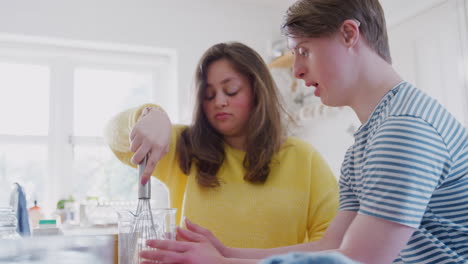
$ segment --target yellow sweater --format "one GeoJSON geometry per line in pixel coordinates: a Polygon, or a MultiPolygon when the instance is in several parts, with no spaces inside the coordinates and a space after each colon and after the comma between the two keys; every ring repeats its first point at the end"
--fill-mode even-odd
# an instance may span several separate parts
{"type": "MultiPolygon", "coordinates": [[[[210,230],[227,246],[247,248],[267,248],[291,245],[320,239],[336,213],[338,206],[338,190],[335,178],[327,165],[318,152],[308,144],[296,138],[290,137],[274,157],[271,165],[270,174],[265,184],[252,184],[243,180],[244,173],[243,160],[246,153],[225,145],[225,160],[218,173],[221,184],[218,188],[205,188],[198,185],[195,178],[196,170],[194,165],[189,175],[183,174],[178,165],[175,149],[177,137],[186,126],[175,125],[172,130],[172,134],[169,152],[161,159],[152,174],[165,183],[170,192],[171,207],[178,209],[177,219],[179,223],[183,216],[210,230]]],[[[129,150],[129,135],[143,107],[123,112],[114,118],[107,127],[106,136],[107,141],[116,156],[125,163],[133,166],[130,161],[133,154],[129,150]]]]}

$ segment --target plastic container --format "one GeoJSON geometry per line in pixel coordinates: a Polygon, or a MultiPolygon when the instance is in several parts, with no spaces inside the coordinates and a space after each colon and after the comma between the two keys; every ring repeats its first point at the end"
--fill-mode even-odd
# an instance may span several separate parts
{"type": "Polygon", "coordinates": [[[56,220],[48,219],[42,219],[44,220],[39,220],[39,228],[34,229],[33,232],[33,236],[50,236],[63,235],[63,233],[61,229],[57,227],[56,220]]]}
{"type": "Polygon", "coordinates": [[[28,209],[29,216],[31,225],[31,228],[37,228],[39,225],[39,220],[44,218],[44,214],[42,213],[42,209],[38,206],[37,205],[37,200],[34,201],[34,206],[28,209]]]}
{"type": "Polygon", "coordinates": [[[21,237],[17,231],[17,219],[13,210],[11,207],[3,207],[5,208],[0,208],[0,240],[8,239],[9,240],[17,240],[21,239],[21,237]]]}

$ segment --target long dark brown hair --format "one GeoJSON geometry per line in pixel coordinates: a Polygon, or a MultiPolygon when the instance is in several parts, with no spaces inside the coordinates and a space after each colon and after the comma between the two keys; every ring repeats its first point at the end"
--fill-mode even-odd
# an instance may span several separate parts
{"type": "Polygon", "coordinates": [[[192,163],[195,163],[197,171],[197,182],[203,187],[216,187],[220,185],[217,173],[225,158],[223,135],[213,128],[209,122],[203,110],[203,103],[207,86],[207,69],[214,62],[225,58],[237,72],[247,77],[252,87],[254,105],[247,125],[246,154],[243,163],[246,173],[243,178],[250,183],[262,183],[266,181],[270,171],[270,165],[273,156],[279,149],[286,133],[283,123],[284,117],[288,116],[280,102],[279,92],[267,66],[258,53],[244,44],[236,42],[215,44],[205,52],[198,63],[195,74],[196,101],[193,119],[193,123],[180,134],[177,143],[177,153],[181,170],[188,175],[191,169],[192,163]]]}

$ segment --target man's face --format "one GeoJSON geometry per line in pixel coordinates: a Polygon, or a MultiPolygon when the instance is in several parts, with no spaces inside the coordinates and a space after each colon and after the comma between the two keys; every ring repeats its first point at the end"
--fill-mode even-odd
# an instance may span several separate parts
{"type": "Polygon", "coordinates": [[[328,37],[313,38],[293,37],[288,37],[288,46],[294,54],[293,73],[296,78],[304,80],[306,86],[311,87],[315,87],[315,95],[321,98],[321,100],[325,105],[334,106],[341,106],[349,104],[349,87],[354,77],[348,62],[349,53],[346,46],[343,42],[339,33],[328,37]]]}

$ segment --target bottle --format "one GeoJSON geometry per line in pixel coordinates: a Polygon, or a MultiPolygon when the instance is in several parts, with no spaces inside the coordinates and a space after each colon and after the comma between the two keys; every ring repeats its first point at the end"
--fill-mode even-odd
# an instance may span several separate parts
{"type": "Polygon", "coordinates": [[[13,210],[10,206],[5,208],[0,208],[0,239],[9,239],[16,240],[21,239],[21,237],[17,231],[17,227],[18,223],[17,219],[13,210]]]}
{"type": "Polygon", "coordinates": [[[33,236],[48,236],[63,235],[63,233],[61,229],[57,227],[56,220],[54,219],[42,219],[40,220],[39,221],[39,227],[34,229],[33,230],[33,236]]]}
{"type": "Polygon", "coordinates": [[[44,218],[44,214],[42,213],[42,209],[38,206],[37,205],[37,200],[34,200],[34,206],[28,209],[29,215],[30,220],[32,229],[37,228],[39,225],[39,220],[44,218]]]}

